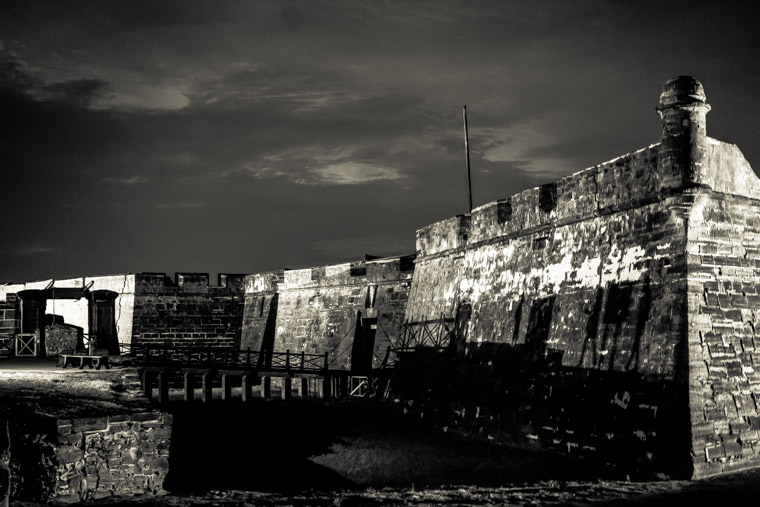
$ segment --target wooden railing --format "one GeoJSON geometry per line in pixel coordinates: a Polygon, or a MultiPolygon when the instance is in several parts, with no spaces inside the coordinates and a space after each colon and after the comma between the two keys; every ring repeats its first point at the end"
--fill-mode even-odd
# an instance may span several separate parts
{"type": "Polygon", "coordinates": [[[289,350],[282,352],[274,351],[270,353],[255,351],[249,349],[239,350],[189,344],[185,346],[171,345],[166,342],[162,343],[132,345],[129,349],[138,364],[173,365],[208,367],[222,367],[230,369],[264,369],[270,371],[282,371],[321,372],[327,370],[327,353],[321,355],[317,354],[293,353],[289,350]]]}
{"type": "Polygon", "coordinates": [[[441,314],[440,318],[436,319],[424,320],[413,322],[407,321],[402,325],[400,335],[394,347],[395,350],[407,350],[419,347],[426,347],[443,348],[448,347],[455,333],[455,318],[448,318],[441,314]]]}

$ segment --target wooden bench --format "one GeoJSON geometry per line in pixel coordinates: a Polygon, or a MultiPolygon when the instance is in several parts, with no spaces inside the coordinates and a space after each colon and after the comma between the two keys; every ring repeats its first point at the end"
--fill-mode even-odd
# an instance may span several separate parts
{"type": "Polygon", "coordinates": [[[63,362],[62,368],[65,368],[70,365],[73,367],[78,366],[80,370],[87,366],[91,369],[93,366],[98,370],[103,366],[110,370],[111,366],[107,356],[74,355],[61,355],[63,362]]]}

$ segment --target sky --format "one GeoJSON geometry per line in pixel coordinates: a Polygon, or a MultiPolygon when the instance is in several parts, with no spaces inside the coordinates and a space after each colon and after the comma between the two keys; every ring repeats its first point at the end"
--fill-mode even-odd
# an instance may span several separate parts
{"type": "Polygon", "coordinates": [[[708,136],[737,144],[756,171],[760,166],[757,132],[760,121],[760,8],[757,3],[653,1],[317,1],[0,1],[0,282],[151,271],[251,273],[345,262],[372,256],[413,253],[416,229],[469,210],[461,107],[467,104],[474,206],[482,205],[660,141],[660,121],[654,109],[664,82],[677,75],[690,74],[703,83],[712,110],[706,119],[708,136]]]}

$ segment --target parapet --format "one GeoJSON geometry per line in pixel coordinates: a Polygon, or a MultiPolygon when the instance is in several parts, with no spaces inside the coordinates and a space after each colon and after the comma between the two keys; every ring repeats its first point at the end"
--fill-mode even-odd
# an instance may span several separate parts
{"type": "Polygon", "coordinates": [[[461,215],[435,223],[417,231],[417,251],[419,256],[426,256],[508,236],[518,236],[529,233],[537,229],[584,219],[592,216],[621,210],[653,199],[663,191],[657,171],[659,145],[653,145],[562,178],[558,181],[522,191],[509,198],[492,202],[474,209],[471,214],[461,215]]]}
{"type": "Polygon", "coordinates": [[[165,273],[149,272],[135,273],[136,292],[140,294],[151,293],[206,293],[210,291],[235,293],[244,291],[246,274],[219,273],[217,279],[218,285],[210,285],[210,278],[208,273],[185,272],[176,272],[173,278],[165,273]]]}
{"type": "Polygon", "coordinates": [[[268,272],[248,275],[245,278],[245,294],[276,292],[280,284],[283,283],[284,277],[284,271],[282,270],[268,272]]]}
{"type": "Polygon", "coordinates": [[[315,287],[325,287],[343,285],[355,285],[374,284],[407,280],[411,281],[414,269],[413,255],[406,256],[377,258],[348,263],[285,271],[283,283],[280,288],[285,290],[294,288],[315,287]]]}
{"type": "Polygon", "coordinates": [[[662,121],[662,142],[638,150],[564,177],[556,182],[525,190],[509,198],[488,203],[473,210],[470,214],[460,215],[432,224],[417,231],[416,249],[419,256],[429,256],[444,252],[450,252],[480,243],[500,240],[532,233],[540,229],[567,224],[644,205],[691,188],[708,188],[714,191],[760,200],[760,181],[738,148],[734,145],[706,137],[706,113],[710,110],[702,85],[690,76],[681,76],[667,82],[661,93],[657,109],[662,121]]]}

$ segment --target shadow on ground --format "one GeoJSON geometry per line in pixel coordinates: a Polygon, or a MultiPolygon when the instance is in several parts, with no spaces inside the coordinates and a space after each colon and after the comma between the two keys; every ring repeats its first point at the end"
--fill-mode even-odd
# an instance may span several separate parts
{"type": "Polygon", "coordinates": [[[490,444],[431,430],[404,417],[388,406],[376,403],[325,403],[261,401],[246,406],[226,404],[194,405],[177,404],[169,409],[174,414],[169,473],[164,487],[172,493],[183,494],[225,489],[285,492],[381,487],[435,487],[443,485],[496,486],[507,483],[560,480],[594,480],[604,475],[612,476],[613,472],[570,460],[563,456],[490,444]]]}

